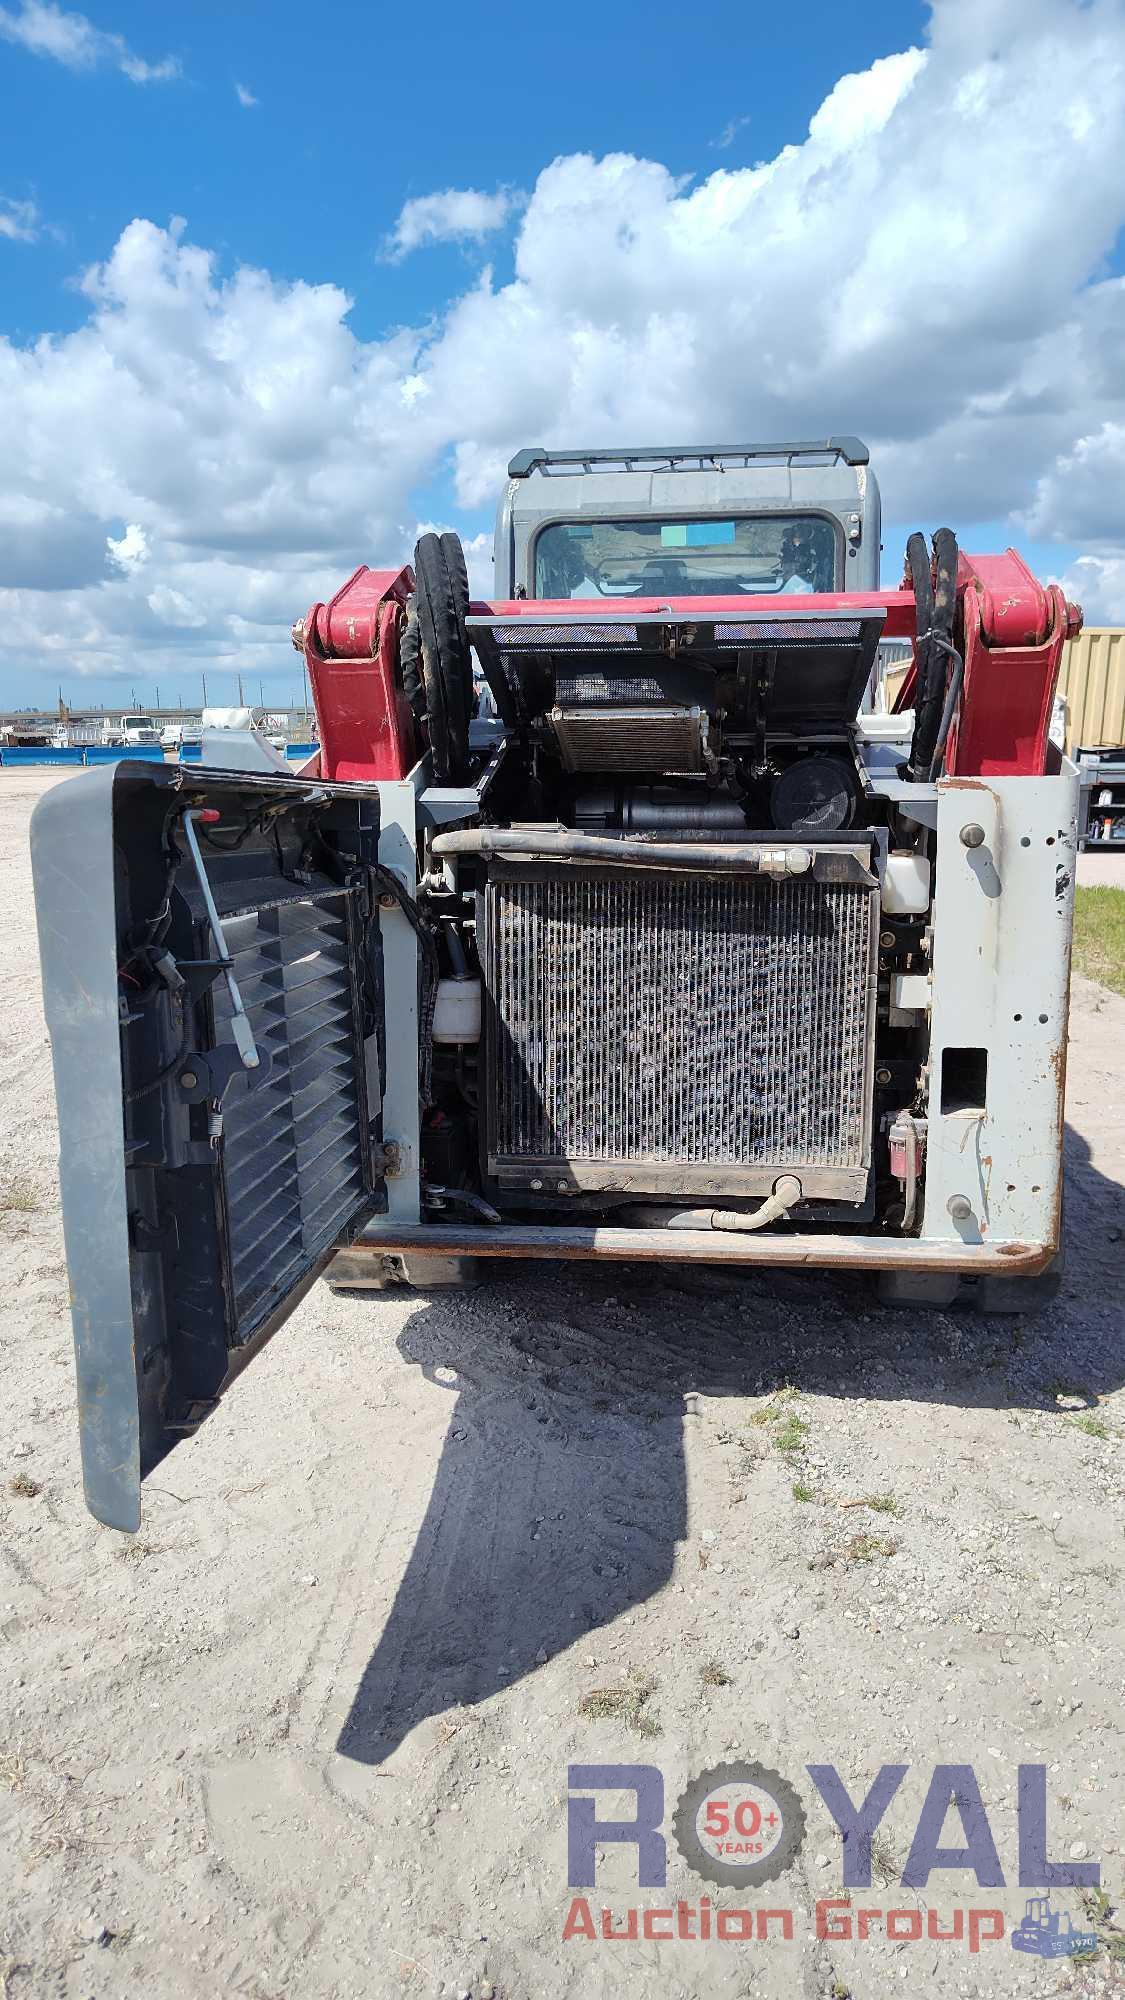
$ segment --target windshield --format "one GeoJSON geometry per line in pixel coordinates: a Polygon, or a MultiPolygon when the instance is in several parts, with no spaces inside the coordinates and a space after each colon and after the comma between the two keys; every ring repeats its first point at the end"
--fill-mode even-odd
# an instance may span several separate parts
{"type": "Polygon", "coordinates": [[[539,534],[535,548],[535,596],[542,598],[589,598],[601,596],[800,594],[832,591],[836,586],[836,534],[832,522],[820,516],[771,515],[723,520],[676,520],[646,519],[567,522],[548,527],[539,534]]]}

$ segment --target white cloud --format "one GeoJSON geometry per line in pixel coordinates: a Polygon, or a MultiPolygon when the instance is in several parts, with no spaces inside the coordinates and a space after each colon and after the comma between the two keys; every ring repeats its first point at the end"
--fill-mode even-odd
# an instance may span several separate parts
{"type": "Polygon", "coordinates": [[[384,254],[389,261],[394,261],[425,245],[446,241],[480,240],[503,227],[522,198],[507,188],[489,194],[470,189],[449,189],[440,192],[410,199],[404,205],[384,246],[384,254]]]}
{"type": "Polygon", "coordinates": [[[146,601],[153,614],[162,623],[177,629],[197,630],[206,626],[208,622],[208,613],[197,604],[193,603],[183,592],[164,583],[148,594],[146,601]]]}
{"type": "Polygon", "coordinates": [[[172,80],[181,74],[178,59],[169,56],[153,64],[135,54],[122,36],[96,28],[83,14],[65,11],[50,0],[22,0],[18,13],[0,5],[0,36],[33,54],[51,59],[74,71],[89,70],[103,64],[115,67],[130,80],[139,84],[172,80]]]}
{"type": "Polygon", "coordinates": [[[752,123],[749,114],[730,118],[715,138],[709,142],[712,150],[726,150],[732,145],[739,132],[752,123]]]}
{"type": "MultiPolygon", "coordinates": [[[[27,346],[0,341],[0,406],[20,449],[6,463],[0,526],[0,630],[0,656],[22,669],[67,658],[81,673],[228,667],[252,674],[283,667],[288,623],[362,561],[392,563],[410,554],[415,493],[453,469],[447,511],[492,507],[510,451],[523,444],[774,438],[847,431],[868,437],[890,517],[928,526],[1023,518],[1022,532],[1082,551],[1066,580],[1091,614],[1125,622],[1125,281],[1106,276],[1105,262],[1125,221],[1125,0],[937,0],[930,42],[837,82],[803,139],[762,164],[686,183],[661,164],[623,154],[559,158],[541,173],[520,222],[510,283],[485,273],[429,325],[366,342],[350,330],[348,298],[335,286],[282,282],[249,267],[228,275],[183,229],[136,220],[82,282],[89,316],[76,331],[27,346]]],[[[474,589],[488,589],[487,534],[470,547],[474,589]]]]}
{"type": "Polygon", "coordinates": [[[15,241],[33,241],[39,234],[40,217],[36,202],[29,200],[18,200],[0,196],[0,237],[15,241]]]}
{"type": "Polygon", "coordinates": [[[1082,556],[1058,577],[1050,579],[1060,583],[1067,597],[1083,606],[1086,625],[1125,626],[1125,553],[1110,557],[1082,556]]]}
{"type": "Polygon", "coordinates": [[[138,524],[132,523],[127,525],[124,535],[120,539],[106,536],[106,548],[111,562],[124,574],[132,574],[147,561],[149,553],[148,540],[143,529],[138,524]]]}
{"type": "Polygon", "coordinates": [[[257,96],[246,86],[237,81],[234,86],[238,102],[244,108],[256,107],[259,103],[257,96]]]}
{"type": "MultiPolygon", "coordinates": [[[[1095,432],[1076,439],[1071,449],[1059,455],[1037,483],[1034,501],[1023,517],[1027,532],[1040,538],[1083,543],[1089,546],[1108,544],[1125,548],[1125,407],[1119,419],[1103,421],[1095,432]]],[[[1118,407],[1125,405],[1125,384],[1118,380],[1118,407]]],[[[1125,284],[1114,288],[1125,298],[1125,284]]]]}

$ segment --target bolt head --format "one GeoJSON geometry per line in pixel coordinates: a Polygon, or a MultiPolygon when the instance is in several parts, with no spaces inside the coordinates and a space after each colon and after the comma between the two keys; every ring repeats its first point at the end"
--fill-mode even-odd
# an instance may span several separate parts
{"type": "Polygon", "coordinates": [[[891,1079],[891,1072],[889,1068],[883,1067],[879,1067],[875,1073],[875,1079],[878,1084],[885,1085],[890,1083],[891,1079]]]}
{"type": "Polygon", "coordinates": [[[895,932],[889,930],[885,930],[880,933],[880,945],[884,948],[892,948],[896,942],[895,932]]]}
{"type": "Polygon", "coordinates": [[[947,1206],[950,1218],[956,1222],[964,1222],[970,1219],[973,1213],[971,1200],[963,1194],[954,1194],[949,1199],[947,1206]]]}
{"type": "Polygon", "coordinates": [[[198,1083],[198,1078],[197,1073],[189,1069],[185,1069],[179,1076],[179,1081],[182,1087],[189,1090],[195,1088],[198,1083]]]}
{"type": "Polygon", "coordinates": [[[960,840],[967,849],[975,849],[983,845],[985,840],[985,829],[978,823],[968,823],[960,829],[960,840]]]}

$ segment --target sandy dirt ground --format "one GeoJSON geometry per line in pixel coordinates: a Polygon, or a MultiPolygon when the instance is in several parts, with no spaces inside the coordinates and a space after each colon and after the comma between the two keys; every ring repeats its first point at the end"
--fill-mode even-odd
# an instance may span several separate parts
{"type": "MultiPolygon", "coordinates": [[[[472,1295],[334,1295],[320,1284],[201,1431],[152,1475],[140,1537],[122,1538],[92,1522],[81,1499],[49,1052],[40,1004],[27,842],[29,811],[54,774],[0,773],[0,1213],[3,1416],[0,1500],[0,1994],[70,2000],[466,1995],[478,2000],[563,1996],[1096,1994],[1122,1991],[1113,1933],[1081,1964],[929,1935],[977,1908],[1020,1919],[1016,1767],[1046,1765],[1052,1856],[1099,1859],[1110,1902],[1122,1894],[1122,1436],[1125,1431],[1122,1210],[1124,1002],[1085,982],[1075,991],[1068,1100],[1068,1273],[1059,1302],[1037,1319],[885,1310],[861,1281],[555,1266],[506,1269],[472,1295]],[[634,1849],[602,1842],[591,1913],[686,1904],[791,1910],[793,1939],[566,1940],[568,1766],[588,1763],[656,1766],[666,1787],[667,1889],[637,1890],[634,1849]],[[729,1759],[757,1760],[791,1780],[807,1812],[807,1837],[789,1873],[758,1891],[722,1891],[689,1870],[670,1833],[684,1784],[729,1759]],[[842,1895],[842,1843],[805,1767],[830,1762],[858,1800],[884,1763],[908,1766],[876,1837],[874,1888],[852,1893],[852,1910],[920,1912],[848,1943],[815,1937],[816,1901],[842,1895]],[[899,1882],[934,1764],[973,1766],[1005,1882],[997,1888],[944,1868],[913,1891],[899,1882]]],[[[600,1814],[631,1817],[632,1794],[604,1794],[600,1814]]],[[[1084,1922],[1081,1892],[1056,1890],[1055,1907],[1084,1922]]],[[[954,1811],[945,1844],[964,1840],[954,1811]]]]}

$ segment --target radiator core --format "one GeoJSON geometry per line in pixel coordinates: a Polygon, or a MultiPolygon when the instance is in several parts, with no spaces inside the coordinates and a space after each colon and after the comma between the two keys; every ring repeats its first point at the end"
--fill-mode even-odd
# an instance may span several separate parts
{"type": "Polygon", "coordinates": [[[865,1199],[870,1162],[878,892],[868,879],[849,881],[622,869],[556,868],[493,866],[484,890],[482,954],[488,999],[486,1136],[488,1170],[500,1186],[662,1193],[762,1193],[783,1170],[799,1173],[806,1198],[865,1199]]]}
{"type": "Polygon", "coordinates": [[[662,703],[620,707],[593,704],[553,708],[548,718],[565,768],[572,771],[659,772],[698,772],[704,768],[704,715],[702,709],[662,703]]]}

